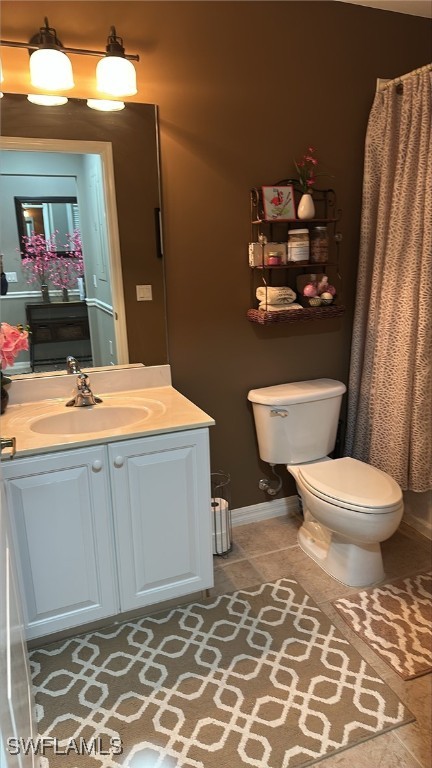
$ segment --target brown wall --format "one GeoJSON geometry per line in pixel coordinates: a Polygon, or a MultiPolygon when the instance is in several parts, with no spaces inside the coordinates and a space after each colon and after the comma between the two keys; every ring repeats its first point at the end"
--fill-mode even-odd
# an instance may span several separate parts
{"type": "MultiPolygon", "coordinates": [[[[377,77],[395,77],[431,60],[430,20],[336,2],[16,2],[2,1],[3,38],[24,39],[41,25],[46,13],[65,45],[99,48],[111,23],[124,38],[128,52],[142,55],[138,68],[140,91],[137,99],[159,104],[165,233],[168,343],[174,385],[214,417],[217,425],[211,430],[212,468],[231,472],[233,507],[257,503],[269,499],[256,486],[266,468],[258,459],[252,415],[246,399],[248,388],[327,375],[347,382],[358,251],[364,137],[377,77]],[[251,278],[247,262],[247,243],[249,239],[249,188],[293,175],[293,161],[310,143],[317,147],[318,158],[332,171],[343,216],[342,272],[347,313],[340,319],[264,328],[248,322],[245,315],[250,304],[251,278]]],[[[88,92],[94,61],[75,57],[74,69],[85,77],[88,92]]],[[[294,493],[293,483],[286,477],[281,495],[294,493]]],[[[18,80],[15,88],[4,89],[25,92],[27,86],[18,80]]],[[[139,360],[139,338],[132,354],[139,360]]],[[[134,277],[124,274],[125,285],[134,277]]]]}

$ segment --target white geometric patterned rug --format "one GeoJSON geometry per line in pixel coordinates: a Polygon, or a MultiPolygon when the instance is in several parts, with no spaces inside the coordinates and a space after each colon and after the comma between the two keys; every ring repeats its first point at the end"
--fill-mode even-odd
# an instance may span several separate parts
{"type": "Polygon", "coordinates": [[[387,686],[294,580],[287,578],[221,596],[63,641],[30,652],[40,734],[55,744],[42,763],[50,768],[148,768],[300,768],[415,719],[387,686]],[[120,739],[124,753],[118,755],[120,739]]]}
{"type": "Polygon", "coordinates": [[[335,600],[333,604],[350,627],[405,680],[409,680],[432,671],[432,572],[423,572],[413,577],[405,578],[367,590],[362,591],[352,596],[335,600]]]}

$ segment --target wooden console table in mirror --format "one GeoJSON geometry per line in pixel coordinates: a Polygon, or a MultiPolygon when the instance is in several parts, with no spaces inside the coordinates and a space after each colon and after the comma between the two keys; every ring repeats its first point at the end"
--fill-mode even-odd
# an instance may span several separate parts
{"type": "Polygon", "coordinates": [[[36,366],[52,364],[65,362],[67,355],[75,355],[78,348],[80,363],[84,362],[87,366],[92,364],[92,355],[87,305],[85,301],[74,301],[72,302],[35,303],[26,303],[26,316],[30,331],[29,341],[30,361],[31,371],[34,372],[36,366]]]}

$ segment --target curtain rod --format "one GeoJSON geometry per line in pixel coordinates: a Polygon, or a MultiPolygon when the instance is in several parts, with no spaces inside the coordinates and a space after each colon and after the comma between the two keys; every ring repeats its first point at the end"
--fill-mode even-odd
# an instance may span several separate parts
{"type": "Polygon", "coordinates": [[[386,79],[378,78],[376,91],[382,91],[388,87],[395,84],[399,84],[405,80],[417,74],[423,73],[428,71],[432,71],[432,63],[426,65],[416,69],[408,73],[392,79],[386,79]]]}

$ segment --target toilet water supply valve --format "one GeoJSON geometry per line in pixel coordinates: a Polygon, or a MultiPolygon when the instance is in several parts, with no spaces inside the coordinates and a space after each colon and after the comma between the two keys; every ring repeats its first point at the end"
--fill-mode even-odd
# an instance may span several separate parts
{"type": "Polygon", "coordinates": [[[282,485],[282,479],[280,475],[276,472],[274,464],[270,464],[271,469],[273,474],[278,478],[276,485],[272,485],[272,481],[267,478],[260,479],[259,484],[259,489],[266,491],[269,495],[274,496],[278,493],[282,485]]]}

